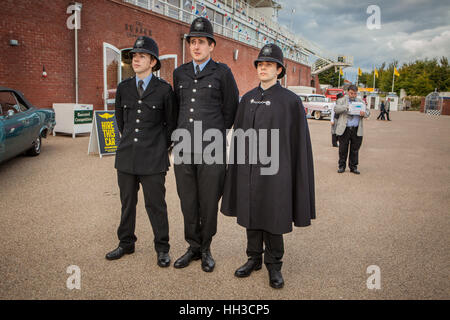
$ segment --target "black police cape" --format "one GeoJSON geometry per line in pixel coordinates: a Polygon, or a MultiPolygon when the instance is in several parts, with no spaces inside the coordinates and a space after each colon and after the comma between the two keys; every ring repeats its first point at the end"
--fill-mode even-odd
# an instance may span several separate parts
{"type": "MultiPolygon", "coordinates": [[[[292,231],[292,224],[298,227],[303,227],[311,224],[311,219],[315,219],[315,197],[313,160],[309,130],[303,105],[298,96],[294,93],[284,88],[278,83],[266,90],[258,87],[244,95],[239,105],[235,120],[234,130],[241,129],[246,130],[253,128],[257,131],[261,129],[279,129],[279,171],[273,175],[260,175],[261,168],[270,166],[262,164],[259,160],[256,164],[249,164],[249,160],[242,164],[237,164],[237,150],[229,161],[221,207],[221,212],[228,216],[236,216],[238,224],[248,229],[264,230],[273,234],[284,234],[292,231]]],[[[231,148],[235,147],[236,140],[232,137],[231,148]]],[[[249,149],[248,139],[246,139],[246,155],[249,149]]],[[[272,147],[269,143],[269,151],[267,155],[271,155],[272,147]]]]}

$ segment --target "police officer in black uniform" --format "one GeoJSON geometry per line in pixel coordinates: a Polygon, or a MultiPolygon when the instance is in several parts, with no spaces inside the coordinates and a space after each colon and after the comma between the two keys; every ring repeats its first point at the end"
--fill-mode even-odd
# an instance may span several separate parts
{"type": "Polygon", "coordinates": [[[169,166],[168,149],[171,144],[171,135],[176,126],[178,107],[171,85],[151,73],[160,69],[159,52],[157,44],[152,38],[141,36],[136,41],[133,48],[130,52],[133,56],[132,61],[132,66],[136,76],[121,82],[117,87],[115,107],[116,119],[121,136],[121,140],[116,153],[115,166],[117,170],[122,207],[120,224],[117,232],[120,242],[118,247],[106,255],[107,260],[119,259],[125,254],[134,253],[137,238],[135,234],[136,209],[139,184],[142,185],[146,210],[151,223],[154,235],[154,245],[157,252],[157,264],[161,267],[166,267],[170,265],[169,248],[169,230],[166,204],[165,199],[165,177],[169,166]]]}
{"type": "MultiPolygon", "coordinates": [[[[182,65],[173,72],[174,88],[180,108],[178,120],[178,128],[188,130],[194,142],[196,138],[194,132],[194,123],[201,123],[203,131],[212,128],[220,130],[225,143],[225,130],[232,127],[239,100],[239,92],[233,74],[227,65],[211,60],[211,54],[216,44],[213,34],[213,28],[208,19],[200,17],[192,22],[187,39],[193,61],[182,65]]],[[[184,268],[193,260],[202,259],[202,270],[206,272],[214,271],[215,262],[210,251],[210,246],[217,229],[217,221],[218,203],[222,195],[226,167],[225,160],[225,144],[220,151],[221,163],[207,164],[201,159],[206,143],[202,143],[200,154],[194,147],[182,152],[184,156],[188,155],[189,161],[174,165],[178,193],[184,218],[185,238],[189,245],[187,252],[174,263],[174,268],[184,268]]]]}
{"type": "Polygon", "coordinates": [[[284,282],[281,271],[284,248],[283,234],[292,232],[292,224],[298,227],[304,227],[311,224],[311,219],[315,219],[315,200],[313,160],[309,130],[304,108],[302,102],[295,93],[281,86],[277,79],[282,79],[286,71],[282,50],[274,44],[267,44],[262,48],[258,57],[254,62],[260,82],[259,86],[248,92],[241,99],[234,124],[234,132],[231,144],[230,157],[234,154],[229,163],[221,206],[221,210],[225,215],[237,217],[238,224],[246,228],[248,261],[234,272],[236,277],[248,277],[253,271],[261,269],[263,259],[269,274],[269,285],[274,288],[283,288],[284,282]],[[279,161],[269,164],[275,168],[270,173],[264,172],[268,167],[266,162],[259,160],[250,162],[250,141],[236,150],[235,136],[240,131],[246,132],[254,129],[258,140],[253,142],[259,145],[263,140],[272,142],[266,146],[267,153],[273,156],[277,152],[279,161]],[[278,140],[270,138],[264,139],[264,132],[272,134],[279,131],[278,140]],[[239,163],[237,152],[245,152],[246,163],[239,163]]]}

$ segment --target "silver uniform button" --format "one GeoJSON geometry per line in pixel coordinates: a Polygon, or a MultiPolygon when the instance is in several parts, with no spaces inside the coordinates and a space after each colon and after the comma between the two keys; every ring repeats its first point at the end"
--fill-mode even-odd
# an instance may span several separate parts
{"type": "Polygon", "coordinates": [[[194,83],[197,83],[197,80],[195,78],[194,83]]]}
{"type": "Polygon", "coordinates": [[[197,90],[195,89],[192,90],[195,94],[197,90]]]}
{"type": "Polygon", "coordinates": [[[136,119],[136,123],[139,123],[141,121],[138,119],[136,119]]]}
{"type": "Polygon", "coordinates": [[[135,132],[139,132],[139,129],[137,128],[136,127],[135,132]]]}
{"type": "Polygon", "coordinates": [[[138,142],[138,139],[136,138],[134,138],[134,142],[138,142]]]}
{"type": "Polygon", "coordinates": [[[183,88],[182,84],[181,86],[180,84],[179,88],[183,88]]]}
{"type": "Polygon", "coordinates": [[[191,122],[195,121],[191,118],[188,120],[191,122]]]}
{"type": "Polygon", "coordinates": [[[193,98],[192,97],[191,102],[195,102],[195,99],[193,98]]]}
{"type": "Polygon", "coordinates": [[[124,105],[124,108],[127,108],[127,105],[124,105]]]}
{"type": "Polygon", "coordinates": [[[138,104],[142,104],[142,100],[138,100],[138,104]]]}
{"type": "Polygon", "coordinates": [[[154,109],[157,107],[153,106],[151,107],[154,109]]]}
{"type": "Polygon", "coordinates": [[[190,112],[194,112],[194,109],[192,108],[191,107],[190,112]]]}
{"type": "Polygon", "coordinates": [[[136,111],[139,113],[143,112],[139,109],[136,111]]]}
{"type": "Polygon", "coordinates": [[[210,88],[213,86],[210,84],[207,86],[210,88]]]}

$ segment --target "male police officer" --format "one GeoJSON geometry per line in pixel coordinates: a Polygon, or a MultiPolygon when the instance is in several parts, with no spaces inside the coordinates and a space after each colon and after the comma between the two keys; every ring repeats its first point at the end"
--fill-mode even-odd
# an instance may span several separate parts
{"type": "MultiPolygon", "coordinates": [[[[238,89],[231,70],[224,64],[213,61],[211,56],[216,44],[213,34],[213,29],[209,20],[199,17],[192,22],[187,39],[193,61],[185,64],[176,69],[173,74],[175,92],[180,106],[180,111],[178,121],[178,128],[187,130],[192,137],[190,141],[203,140],[194,134],[194,126],[200,123],[203,130],[212,129],[219,129],[225,142],[225,131],[232,127],[239,99],[238,89]]],[[[217,220],[218,202],[222,194],[226,167],[225,160],[225,144],[220,152],[223,159],[222,163],[205,164],[202,158],[205,145],[202,144],[199,149],[194,147],[183,151],[184,159],[187,153],[189,161],[174,165],[178,193],[184,218],[185,238],[189,245],[187,252],[174,263],[174,268],[184,268],[193,260],[202,259],[202,270],[206,272],[213,271],[215,263],[210,251],[210,246],[217,229],[217,220]]]]}
{"type": "Polygon", "coordinates": [[[156,42],[151,38],[144,36],[137,39],[132,50],[132,66],[136,76],[121,82],[117,87],[115,108],[118,127],[122,136],[116,155],[115,167],[117,171],[122,207],[120,224],[117,232],[120,242],[118,248],[107,254],[106,258],[110,260],[119,259],[125,254],[134,253],[136,238],[134,233],[135,229],[137,196],[140,183],[143,188],[145,207],[151,223],[154,235],[154,245],[157,252],[157,264],[161,267],[166,267],[170,265],[169,248],[169,232],[167,210],[165,199],[165,176],[169,166],[168,149],[171,143],[171,133],[175,129],[178,109],[174,93],[171,87],[167,82],[152,75],[152,72],[160,69],[159,52],[156,42]]]}
{"type": "Polygon", "coordinates": [[[273,44],[268,44],[262,48],[258,57],[254,62],[260,82],[259,86],[245,94],[240,101],[234,125],[235,132],[231,143],[230,158],[222,201],[221,210],[225,215],[237,217],[237,223],[246,228],[248,261],[234,272],[236,277],[247,277],[255,270],[261,269],[263,253],[265,266],[268,270],[270,287],[282,289],[284,282],[281,272],[282,258],[284,253],[283,234],[292,232],[292,224],[299,227],[309,226],[315,217],[315,201],[313,161],[309,130],[303,105],[297,95],[281,86],[277,79],[281,79],[286,71],[283,61],[282,49],[273,44]],[[275,159],[279,159],[276,172],[264,173],[267,168],[266,160],[248,161],[252,157],[251,146],[256,144],[260,147],[259,158],[263,149],[275,159]],[[246,145],[235,150],[235,137],[239,131],[256,132],[257,141],[249,141],[246,145]],[[245,152],[245,163],[239,163],[239,152],[245,152]],[[271,135],[270,139],[265,136],[268,131],[271,135]],[[264,141],[271,144],[262,145],[264,141]]]}

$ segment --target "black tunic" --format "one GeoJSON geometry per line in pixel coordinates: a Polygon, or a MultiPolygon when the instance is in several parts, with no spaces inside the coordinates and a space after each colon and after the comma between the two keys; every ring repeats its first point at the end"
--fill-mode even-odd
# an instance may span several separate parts
{"type": "MultiPolygon", "coordinates": [[[[174,88],[180,108],[177,128],[185,129],[189,131],[193,141],[195,140],[194,133],[194,121],[201,121],[203,132],[208,129],[214,128],[220,130],[225,135],[225,130],[230,129],[233,124],[239,100],[239,92],[233,75],[230,68],[225,64],[216,62],[211,59],[199,74],[195,75],[192,61],[182,65],[173,72],[174,88]]],[[[203,149],[206,146],[211,142],[203,142],[203,149]]],[[[193,148],[191,148],[190,152],[194,152],[193,148]]]]}
{"type": "Polygon", "coordinates": [[[178,107],[173,90],[167,82],[153,75],[142,96],[138,94],[135,77],[122,81],[117,87],[115,108],[118,127],[122,135],[116,154],[115,165],[116,169],[125,173],[139,175],[148,175],[166,172],[169,166],[168,149],[171,143],[171,135],[176,126],[178,107]]]}
{"type": "MultiPolygon", "coordinates": [[[[248,229],[259,229],[275,234],[284,234],[292,231],[292,223],[298,227],[311,225],[311,219],[315,219],[315,200],[313,160],[309,130],[302,102],[296,94],[282,87],[278,83],[264,91],[259,86],[244,95],[239,105],[233,130],[242,129],[279,129],[279,171],[273,175],[260,175],[261,167],[268,167],[259,162],[255,164],[236,164],[236,157],[229,163],[222,202],[221,211],[228,216],[236,216],[238,224],[248,229]]],[[[231,148],[234,148],[236,140],[232,139],[231,148]]]]}

